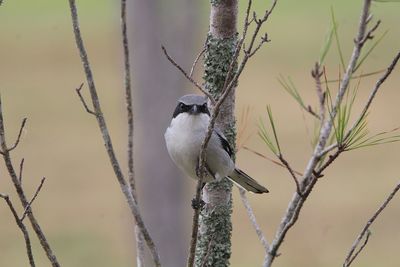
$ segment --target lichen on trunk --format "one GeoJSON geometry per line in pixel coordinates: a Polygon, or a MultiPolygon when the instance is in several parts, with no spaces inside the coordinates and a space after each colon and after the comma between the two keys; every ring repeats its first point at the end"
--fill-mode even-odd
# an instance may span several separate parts
{"type": "MultiPolygon", "coordinates": [[[[206,185],[203,191],[203,200],[206,204],[200,215],[200,221],[198,241],[196,251],[195,266],[199,267],[201,266],[218,267],[229,266],[229,261],[231,254],[231,238],[232,224],[231,220],[232,208],[232,182],[225,178],[222,181],[210,183],[206,185]]],[[[236,27],[237,15],[237,0],[211,0],[210,31],[207,40],[204,65],[205,69],[204,76],[204,86],[216,99],[221,95],[225,82],[235,51],[238,39],[236,27]]],[[[232,147],[235,148],[235,142],[236,134],[234,112],[235,102],[234,89],[226,99],[221,108],[217,121],[217,125],[224,133],[232,147]]]]}

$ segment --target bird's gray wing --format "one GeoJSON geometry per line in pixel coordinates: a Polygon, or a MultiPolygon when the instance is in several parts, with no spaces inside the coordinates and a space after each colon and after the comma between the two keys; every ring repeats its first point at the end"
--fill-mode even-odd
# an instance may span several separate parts
{"type": "Polygon", "coordinates": [[[224,135],[219,129],[215,128],[214,131],[221,143],[222,148],[226,151],[231,158],[233,157],[234,152],[225,136],[224,135]]]}

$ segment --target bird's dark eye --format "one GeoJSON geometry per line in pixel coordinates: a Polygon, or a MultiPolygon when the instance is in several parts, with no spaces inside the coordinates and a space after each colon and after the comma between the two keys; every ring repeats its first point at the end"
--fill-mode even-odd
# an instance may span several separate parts
{"type": "Polygon", "coordinates": [[[200,112],[203,113],[210,115],[208,108],[207,103],[204,104],[199,107],[200,112]]]}
{"type": "Polygon", "coordinates": [[[176,108],[173,114],[173,118],[174,118],[181,113],[187,112],[190,108],[190,106],[186,105],[183,103],[179,103],[176,108]]]}
{"type": "Polygon", "coordinates": [[[190,106],[188,105],[186,105],[182,103],[180,103],[180,108],[182,112],[186,112],[190,110],[190,106]]]}
{"type": "Polygon", "coordinates": [[[183,103],[179,103],[178,107],[181,112],[185,112],[189,110],[190,108],[191,107],[183,103]]]}

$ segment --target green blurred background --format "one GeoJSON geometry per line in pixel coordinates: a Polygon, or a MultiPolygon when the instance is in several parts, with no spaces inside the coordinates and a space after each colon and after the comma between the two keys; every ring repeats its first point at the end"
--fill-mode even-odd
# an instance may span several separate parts
{"type": "MultiPolygon", "coordinates": [[[[8,138],[11,143],[17,133],[21,119],[28,116],[28,124],[21,143],[13,155],[16,167],[21,158],[25,158],[24,187],[28,195],[32,195],[42,176],[47,176],[46,184],[34,205],[36,215],[63,266],[111,266],[122,267],[134,265],[132,220],[110,167],[95,120],[84,112],[74,90],[85,79],[73,38],[67,1],[38,0],[34,1],[6,0],[0,8],[0,88],[8,138]]],[[[276,81],[279,74],[290,75],[307,103],[317,105],[315,91],[310,71],[319,56],[319,52],[330,24],[330,7],[334,8],[346,59],[350,55],[362,1],[281,0],[265,29],[272,39],[249,64],[242,76],[237,93],[237,110],[238,118],[248,106],[251,112],[247,122],[246,136],[251,135],[245,145],[271,156],[256,134],[258,118],[265,118],[267,103],[272,107],[283,151],[295,169],[302,171],[311,154],[310,135],[313,123],[276,81]]],[[[390,144],[346,153],[326,172],[302,210],[299,221],[287,236],[276,261],[275,266],[340,266],[348,250],[362,226],[399,180],[400,144],[390,144]]],[[[119,157],[124,163],[126,137],[118,1],[102,0],[78,1],[82,30],[90,58],[103,107],[119,157]]],[[[238,165],[270,189],[271,194],[249,197],[267,239],[271,240],[294,190],[293,182],[285,170],[243,149],[238,152],[238,165]]],[[[400,208],[398,196],[372,227],[373,234],[368,245],[354,266],[398,266],[400,208]]],[[[373,3],[372,14],[383,21],[378,36],[388,29],[388,34],[364,64],[362,72],[366,73],[385,68],[400,47],[400,3],[373,3]]],[[[241,204],[238,192],[234,189],[233,240],[232,266],[260,266],[264,256],[262,247],[258,241],[241,204]]],[[[400,73],[397,68],[384,86],[374,102],[369,118],[369,130],[374,133],[400,126],[399,89],[400,73]]],[[[28,266],[22,236],[5,204],[0,202],[0,267],[28,266]]],[[[208,4],[206,0],[198,11],[201,23],[194,52],[200,50],[207,29],[208,17],[208,4]]],[[[338,77],[339,60],[334,43],[325,63],[328,77],[334,79],[338,77]]],[[[359,111],[378,75],[362,79],[355,112],[359,111]]],[[[9,194],[14,202],[18,202],[9,178],[2,163],[0,182],[0,192],[9,194]]],[[[191,221],[190,199],[196,183],[188,181],[187,188],[186,229],[188,241],[191,221]]],[[[36,266],[50,266],[32,233],[36,266]]],[[[268,3],[256,1],[257,10],[262,11],[268,3]]],[[[175,18],[172,11],[166,20],[175,18]]],[[[245,1],[239,6],[244,9],[245,1]]]]}

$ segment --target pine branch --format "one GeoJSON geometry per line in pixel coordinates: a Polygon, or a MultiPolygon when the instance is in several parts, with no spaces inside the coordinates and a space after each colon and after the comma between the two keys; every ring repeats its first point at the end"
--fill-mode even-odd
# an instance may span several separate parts
{"type": "Polygon", "coordinates": [[[360,56],[361,50],[368,38],[364,37],[368,35],[367,28],[371,0],[364,0],[358,30],[356,37],[352,55],[349,61],[341,84],[337,95],[330,112],[330,116],[321,128],[317,144],[304,172],[304,174],[300,182],[300,187],[304,195],[300,197],[296,192],[290,202],[287,210],[276,232],[274,240],[271,242],[270,249],[265,258],[263,266],[267,267],[271,266],[277,255],[278,250],[282,243],[287,233],[297,220],[303,205],[318,180],[315,169],[321,158],[321,153],[324,149],[331,132],[334,120],[341,103],[344,95],[348,89],[349,83],[355,67],[360,56]]]}

